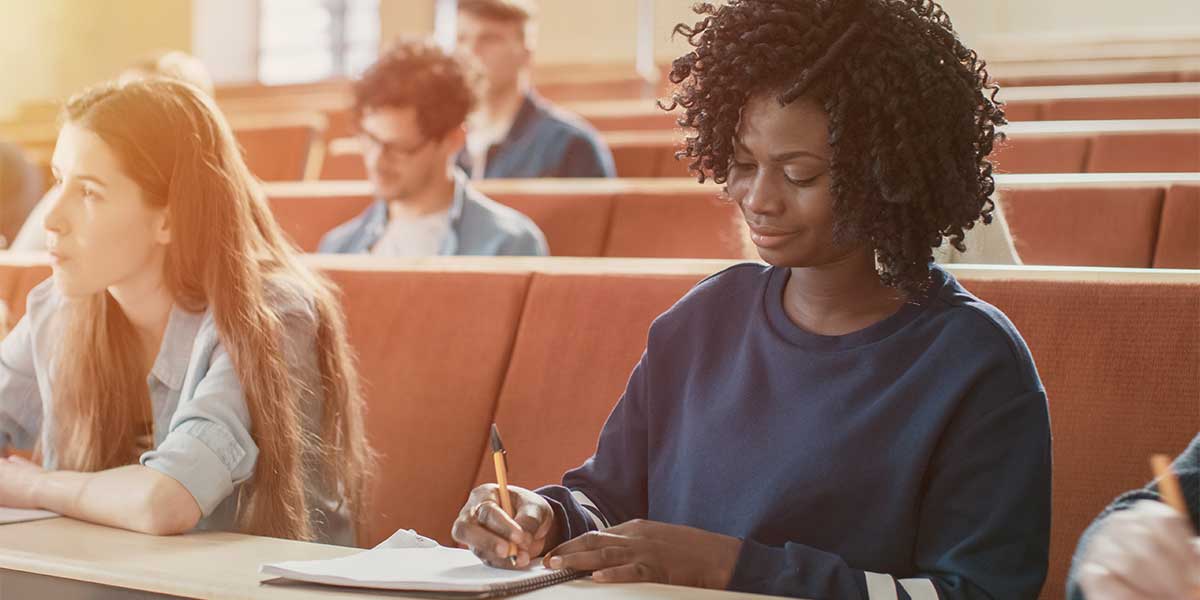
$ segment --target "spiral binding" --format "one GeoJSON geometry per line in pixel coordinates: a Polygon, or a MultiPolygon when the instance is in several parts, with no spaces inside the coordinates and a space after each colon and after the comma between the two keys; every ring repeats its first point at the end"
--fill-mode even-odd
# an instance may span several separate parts
{"type": "Polygon", "coordinates": [[[529,592],[586,576],[587,572],[581,572],[569,569],[564,569],[535,578],[518,582],[498,585],[488,590],[481,598],[500,598],[529,592]]]}

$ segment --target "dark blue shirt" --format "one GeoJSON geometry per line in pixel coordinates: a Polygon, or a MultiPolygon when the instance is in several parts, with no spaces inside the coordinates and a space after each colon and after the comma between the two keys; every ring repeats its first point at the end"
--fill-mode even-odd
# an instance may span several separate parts
{"type": "Polygon", "coordinates": [[[1030,353],[1014,327],[1000,311],[967,293],[949,273],[934,265],[929,293],[884,320],[852,334],[824,337],[803,331],[783,312],[782,295],[790,270],[750,264],[735,266],[702,282],[651,326],[646,350],[601,434],[596,455],[563,477],[563,485],[544,488],[568,539],[601,526],[640,518],[695,527],[744,539],[730,589],[820,599],[915,598],[1036,599],[1047,572],[1050,522],[1051,446],[1047,400],[1030,353]]]}
{"type": "MultiPolygon", "coordinates": [[[[594,129],[581,119],[554,107],[533,93],[528,93],[504,139],[488,149],[483,178],[556,178],[579,177],[599,178],[616,176],[615,164],[611,152],[594,129]]],[[[473,174],[472,159],[465,149],[460,151],[456,159],[457,165],[469,174],[473,174]]]]}

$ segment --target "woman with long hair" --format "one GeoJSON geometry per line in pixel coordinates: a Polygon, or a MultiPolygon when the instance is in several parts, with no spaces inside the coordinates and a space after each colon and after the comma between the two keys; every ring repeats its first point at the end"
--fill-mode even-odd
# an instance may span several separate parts
{"type": "Polygon", "coordinates": [[[172,534],[196,528],[233,530],[271,536],[353,545],[355,527],[364,515],[364,485],[373,464],[363,431],[363,402],[345,335],[345,321],[332,284],[302,265],[269,211],[263,192],[244,162],[230,128],[209,96],[179,81],[155,80],[95,87],[69,100],[52,162],[58,189],[44,221],[53,262],[53,277],[29,292],[28,311],[0,347],[0,446],[32,449],[41,466],[12,456],[0,463],[0,506],[43,508],[84,520],[156,534],[172,534]]]}
{"type": "Polygon", "coordinates": [[[590,571],[598,582],[650,581],[810,598],[867,599],[1035,599],[1048,572],[1051,454],[1047,398],[1027,346],[1003,313],[972,295],[932,258],[943,239],[962,252],[965,231],[991,220],[993,180],[988,156],[1004,116],[981,60],[959,40],[942,8],[930,0],[732,0],[698,4],[699,23],[677,27],[694,49],[674,62],[671,74],[682,124],[692,132],[682,153],[702,178],[712,177],[740,209],[763,264],[740,264],[706,279],[652,324],[644,353],[601,433],[595,455],[556,484],[535,491],[513,488],[515,519],[499,508],[495,485],[475,489],[453,526],[454,537],[493,565],[509,564],[509,544],[515,544],[517,567],[545,554],[548,567],[590,571]]]}

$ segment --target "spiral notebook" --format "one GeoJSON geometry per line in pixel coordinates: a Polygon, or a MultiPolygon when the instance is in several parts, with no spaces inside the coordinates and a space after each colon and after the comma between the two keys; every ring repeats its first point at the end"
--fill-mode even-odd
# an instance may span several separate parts
{"type": "Polygon", "coordinates": [[[373,549],[337,559],[272,563],[260,565],[260,573],[281,577],[288,580],[336,586],[415,592],[443,593],[456,598],[498,598],[527,592],[581,577],[586,574],[568,570],[551,570],[539,565],[525,570],[509,570],[493,568],[484,564],[469,551],[425,544],[418,546],[396,547],[405,541],[396,542],[394,537],[373,549]]]}

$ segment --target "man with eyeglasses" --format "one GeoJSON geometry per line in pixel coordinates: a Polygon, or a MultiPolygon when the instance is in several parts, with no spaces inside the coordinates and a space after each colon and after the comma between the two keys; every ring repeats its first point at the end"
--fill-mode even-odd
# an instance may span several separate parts
{"type": "Polygon", "coordinates": [[[389,49],[354,85],[355,111],[367,174],[377,199],[363,213],[327,233],[319,244],[319,252],[410,257],[440,255],[548,255],[548,250],[543,234],[528,217],[487,198],[469,185],[466,175],[454,165],[454,157],[465,141],[464,122],[475,101],[461,65],[431,43],[404,39],[389,49]]]}

